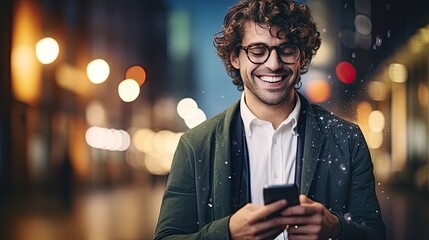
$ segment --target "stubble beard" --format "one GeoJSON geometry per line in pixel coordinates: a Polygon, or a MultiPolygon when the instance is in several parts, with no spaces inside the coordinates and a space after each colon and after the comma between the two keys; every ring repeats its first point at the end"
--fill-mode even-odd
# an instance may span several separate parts
{"type": "Polygon", "coordinates": [[[260,87],[252,85],[248,83],[245,84],[246,88],[262,103],[268,106],[273,107],[281,105],[286,102],[287,102],[290,96],[290,94],[293,94],[297,80],[294,80],[294,84],[293,84],[289,86],[285,88],[287,89],[277,89],[273,91],[267,91],[261,89],[260,87]],[[273,95],[280,95],[277,97],[270,97],[271,92],[272,92],[273,95]]]}

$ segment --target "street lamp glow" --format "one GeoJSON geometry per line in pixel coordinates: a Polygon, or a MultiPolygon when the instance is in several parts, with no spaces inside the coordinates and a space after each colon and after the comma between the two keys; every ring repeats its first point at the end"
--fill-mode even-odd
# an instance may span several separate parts
{"type": "Polygon", "coordinates": [[[139,96],[140,92],[140,86],[135,80],[131,79],[125,79],[119,84],[118,88],[118,92],[121,99],[125,102],[131,102],[133,101],[139,96]]]}
{"type": "Polygon", "coordinates": [[[189,119],[193,117],[198,109],[198,105],[194,99],[190,98],[185,98],[181,100],[180,100],[177,106],[177,111],[179,115],[182,119],[189,119]]]}
{"type": "Polygon", "coordinates": [[[407,81],[408,75],[408,71],[406,67],[402,64],[397,63],[393,63],[389,65],[388,72],[390,78],[392,82],[399,83],[403,83],[407,81]]]}
{"type": "Polygon", "coordinates": [[[88,64],[87,69],[87,74],[90,81],[95,84],[99,84],[104,82],[105,81],[106,81],[110,73],[110,68],[108,64],[105,60],[101,59],[95,59],[88,64]]]}
{"type": "Polygon", "coordinates": [[[59,54],[59,45],[56,40],[52,38],[46,37],[48,38],[44,38],[37,42],[36,47],[36,55],[39,61],[43,64],[49,64],[56,60],[59,54]]]}

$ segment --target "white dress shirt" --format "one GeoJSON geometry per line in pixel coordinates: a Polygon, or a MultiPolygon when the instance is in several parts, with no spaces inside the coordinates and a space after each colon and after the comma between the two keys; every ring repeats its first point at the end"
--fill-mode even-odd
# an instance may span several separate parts
{"type": "MultiPolygon", "coordinates": [[[[270,122],[258,119],[250,110],[245,103],[244,91],[241,96],[240,107],[240,112],[243,120],[248,148],[250,174],[251,196],[252,203],[259,204],[264,204],[263,197],[263,187],[266,185],[294,183],[295,177],[297,142],[297,125],[301,104],[298,95],[295,107],[288,117],[275,130],[270,122]]],[[[287,233],[279,235],[276,239],[287,239],[287,233]]]]}

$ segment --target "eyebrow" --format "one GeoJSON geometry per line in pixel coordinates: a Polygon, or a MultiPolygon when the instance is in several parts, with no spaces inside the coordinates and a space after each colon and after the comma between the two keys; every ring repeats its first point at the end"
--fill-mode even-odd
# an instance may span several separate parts
{"type": "MultiPolygon", "coordinates": [[[[273,46],[273,45],[269,45],[263,42],[253,42],[255,43],[250,43],[246,45],[242,45],[245,46],[256,46],[261,45],[270,46],[268,47],[272,46],[273,46]]],[[[275,45],[276,46],[283,46],[290,45],[294,45],[293,43],[289,42],[285,42],[281,43],[279,45],[275,45]]]]}

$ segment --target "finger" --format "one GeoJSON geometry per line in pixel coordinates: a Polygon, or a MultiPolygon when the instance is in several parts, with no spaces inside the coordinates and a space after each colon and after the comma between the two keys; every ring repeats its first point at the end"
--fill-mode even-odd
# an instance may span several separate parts
{"type": "Polygon", "coordinates": [[[264,219],[274,213],[286,207],[287,203],[287,201],[283,199],[284,200],[281,200],[271,203],[260,209],[260,213],[261,219],[264,219]]]}
{"type": "Polygon", "coordinates": [[[289,239],[293,240],[298,239],[319,239],[318,234],[320,231],[320,226],[304,225],[290,225],[288,228],[288,235],[289,239]]]}
{"type": "Polygon", "coordinates": [[[276,227],[263,232],[257,235],[257,238],[260,239],[273,239],[283,232],[284,230],[284,228],[282,227],[276,227]]]}

